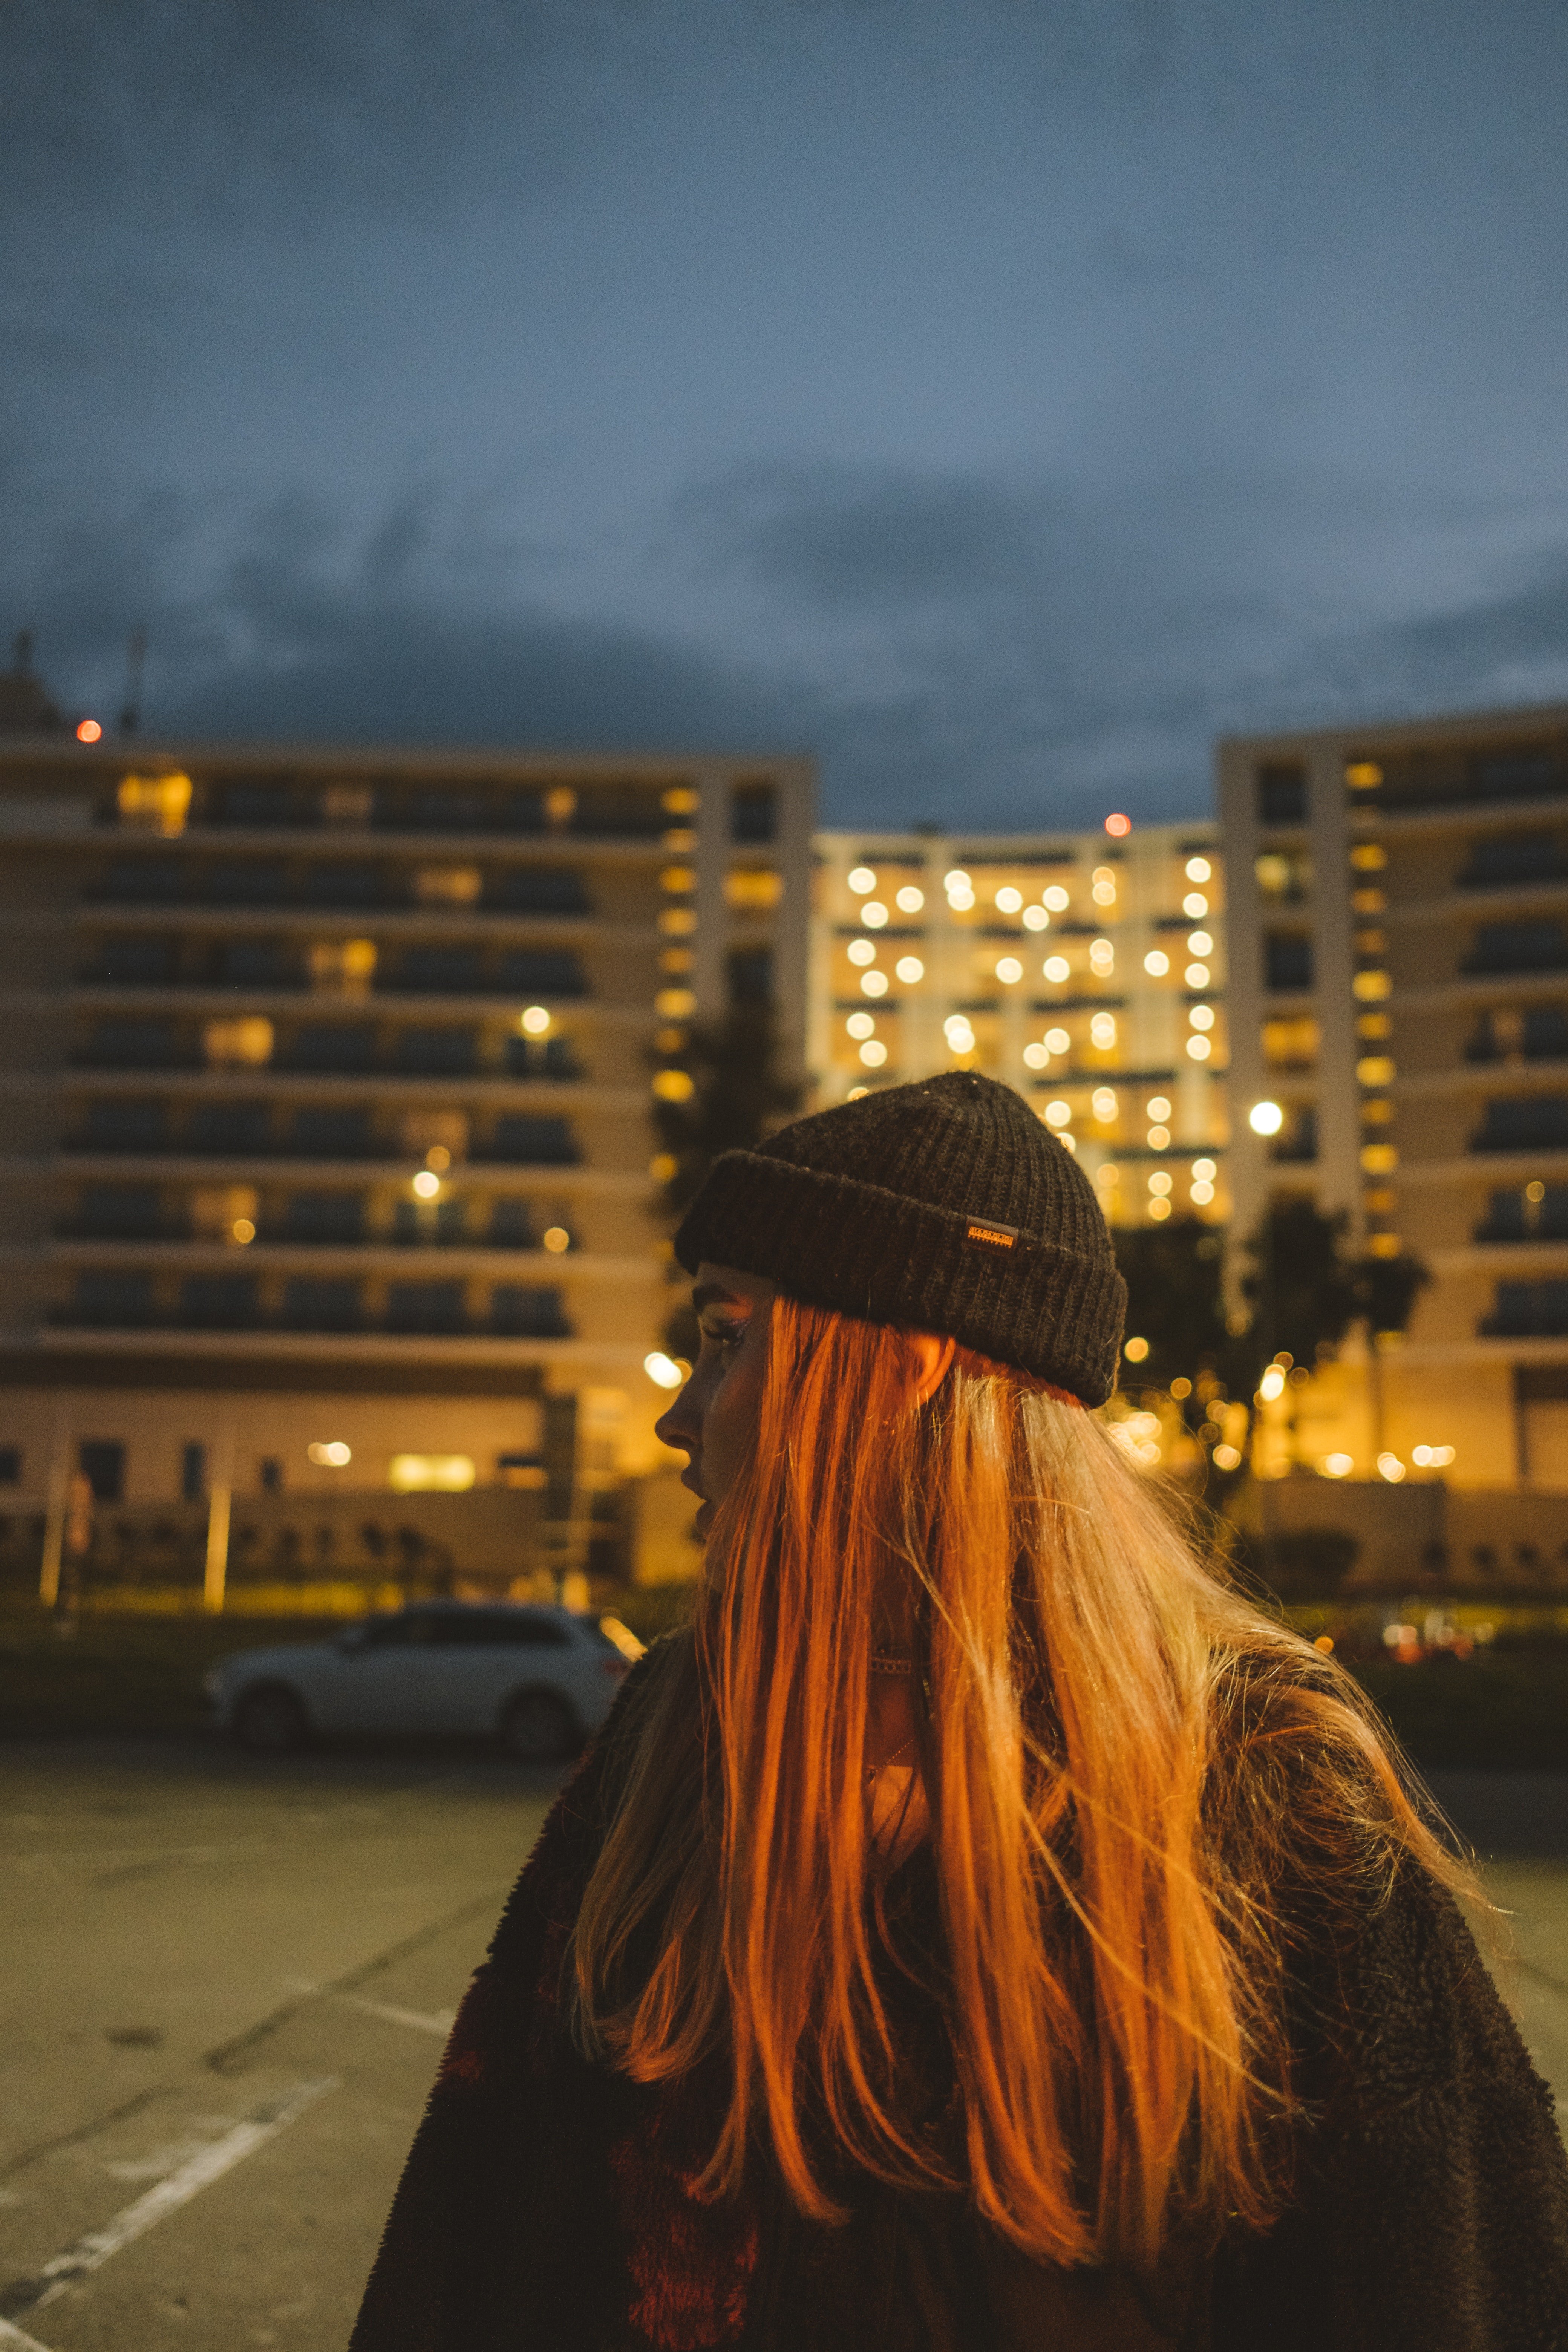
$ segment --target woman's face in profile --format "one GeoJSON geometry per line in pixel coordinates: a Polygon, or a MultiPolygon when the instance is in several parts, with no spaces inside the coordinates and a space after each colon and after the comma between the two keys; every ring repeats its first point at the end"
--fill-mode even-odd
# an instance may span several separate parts
{"type": "Polygon", "coordinates": [[[692,1297],[702,1337],[698,1363],[680,1394],[656,1424],[656,1433],[666,1445],[685,1450],[689,1458],[680,1481],[702,1499],[695,1523],[699,1536],[707,1535],[714,1507],[724,1498],[754,1444],[765,1370],[773,1283],[763,1277],[705,1262],[700,1265],[692,1297]]]}

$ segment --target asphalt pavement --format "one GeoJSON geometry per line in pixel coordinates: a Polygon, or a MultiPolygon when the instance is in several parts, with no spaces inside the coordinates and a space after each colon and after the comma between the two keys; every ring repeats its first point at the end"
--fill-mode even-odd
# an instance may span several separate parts
{"type": "MultiPolygon", "coordinates": [[[[22,1743],[0,1749],[0,2352],[149,2352],[175,2345],[195,2352],[341,2352],[452,2013],[547,1808],[556,1780],[468,1753],[334,1755],[262,1762],[201,1740],[22,1743]]],[[[1568,1775],[1446,1775],[1436,1792],[1485,1853],[1493,1896],[1513,1915],[1518,2012],[1538,2064],[1568,2098],[1568,1775]]]]}

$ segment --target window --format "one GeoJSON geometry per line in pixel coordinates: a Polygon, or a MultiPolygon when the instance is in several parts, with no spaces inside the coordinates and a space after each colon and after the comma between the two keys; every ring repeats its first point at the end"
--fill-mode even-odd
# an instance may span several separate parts
{"type": "Polygon", "coordinates": [[[22,1473],[22,1455],[20,1448],[14,1445],[0,1445],[0,1486],[16,1486],[20,1484],[22,1473]]]}
{"type": "Polygon", "coordinates": [[[1263,762],[1258,769],[1256,778],[1258,821],[1265,826],[1305,824],[1307,818],[1307,782],[1305,768],[1299,762],[1263,762]]]}
{"type": "Polygon", "coordinates": [[[139,1328],[152,1323],[153,1308],[153,1284],[150,1273],[92,1269],[78,1273],[68,1320],[78,1324],[107,1328],[139,1328]]]}
{"type": "Polygon", "coordinates": [[[181,1286],[180,1321],[186,1327],[216,1329],[247,1328],[258,1322],[257,1283],[253,1275],[219,1273],[188,1276],[181,1286]]]}
{"type": "Polygon", "coordinates": [[[570,1123],[566,1118],[509,1114],[497,1118],[489,1155],[495,1160],[519,1164],[554,1165],[575,1164],[582,1156],[570,1123]]]}
{"type": "Polygon", "coordinates": [[[79,1444],[78,1457],[79,1473],[87,1479],[95,1501],[101,1503],[118,1503],[124,1497],[126,1447],[121,1441],[84,1440],[79,1444]]]}
{"type": "Polygon", "coordinates": [[[181,1462],[181,1492],[183,1499],[188,1502],[197,1502],[205,1497],[206,1483],[206,1448],[200,1441],[189,1441],[183,1445],[181,1462]]]}
{"type": "Polygon", "coordinates": [[[195,1104],[189,1117],[188,1141],[192,1151],[219,1157],[247,1158],[268,1150],[268,1115],[265,1104],[247,1102],[195,1104]]]}
{"type": "Polygon", "coordinates": [[[771,783],[762,782],[737,786],[732,792],[731,802],[731,837],[734,843],[747,845],[772,843],[776,836],[777,816],[777,798],[775,789],[771,783]]]}
{"type": "Polygon", "coordinates": [[[1313,961],[1312,942],[1310,933],[1269,932],[1264,940],[1265,986],[1270,991],[1284,992],[1306,992],[1313,986],[1313,961]]]}
{"type": "Polygon", "coordinates": [[[89,1150],[136,1152],[162,1150],[165,1144],[167,1121],[165,1106],[163,1102],[128,1100],[89,1103],[84,1140],[89,1150]]]}
{"type": "Polygon", "coordinates": [[[427,945],[406,948],[398,965],[395,987],[413,993],[455,993],[477,992],[484,986],[481,950],[474,946],[427,945]]]}
{"type": "Polygon", "coordinates": [[[283,1465],[280,1457],[260,1457],[258,1466],[258,1486],[263,1493],[277,1494],[284,1490],[283,1465]]]}
{"type": "Polygon", "coordinates": [[[1265,1061],[1272,1070],[1295,1070],[1313,1067],[1318,1061],[1321,1043],[1320,1024],[1315,1018],[1306,1017],[1268,1020],[1262,1024],[1262,1044],[1265,1061]]]}
{"type": "Polygon", "coordinates": [[[363,1197],[356,1193],[339,1192],[305,1192],[293,1194],[286,1203],[281,1223],[281,1235],[290,1242],[353,1244],[363,1239],[364,1212],[363,1197]]]}
{"type": "Polygon", "coordinates": [[[321,1073],[356,1073],[371,1069],[374,1064],[376,1034],[374,1025],[367,1023],[309,1024],[299,1029],[287,1056],[288,1066],[300,1071],[321,1073]]]}
{"type": "Polygon", "coordinates": [[[362,1320],[358,1283],[352,1278],[292,1277],[286,1283],[283,1305],[284,1325],[301,1330],[344,1331],[358,1328],[362,1320]]]}
{"type": "Polygon", "coordinates": [[[576,917],[590,914],[591,906],[582,873],[570,867],[510,866],[491,875],[485,887],[484,902],[488,908],[516,913],[576,917]]]}
{"type": "Polygon", "coordinates": [[[177,966],[177,951],[174,940],[158,938],[107,939],[100,950],[98,975],[105,982],[130,985],[163,983],[174,980],[177,966]]]}
{"type": "Polygon", "coordinates": [[[748,948],[732,951],[728,958],[727,971],[730,999],[733,1005],[765,1006],[773,1002],[773,958],[772,950],[767,948],[748,948]]]}
{"type": "Polygon", "coordinates": [[[784,877],[773,867],[733,867],[725,875],[724,894],[727,904],[735,910],[747,913],[767,912],[779,906],[784,891],[784,877]]]}
{"type": "Polygon", "coordinates": [[[108,1019],[96,1024],[84,1057],[91,1066],[129,1069],[170,1066],[177,1060],[174,1023],[163,1019],[108,1019]]]}
{"type": "Polygon", "coordinates": [[[499,1284],[492,1289],[490,1320],[492,1329],[500,1336],[547,1339],[571,1338],[573,1328],[564,1312],[560,1289],[554,1286],[499,1284]]]}
{"type": "Polygon", "coordinates": [[[466,1327],[464,1286],[461,1280],[392,1284],[389,1288],[386,1323],[389,1330],[405,1332],[455,1332],[466,1327]]]}
{"type": "Polygon", "coordinates": [[[538,1613],[522,1610],[505,1611],[477,1608],[431,1615],[429,1638],[433,1644],[443,1647],[486,1647],[509,1646],[564,1647],[571,1639],[565,1628],[538,1613]]]}
{"type": "Polygon", "coordinates": [[[1560,921],[1536,921],[1481,926],[1463,968],[1472,973],[1492,973],[1568,969],[1568,934],[1560,921]]]}
{"type": "Polygon", "coordinates": [[[295,1156],[322,1160],[359,1160],[372,1156],[371,1112],[365,1108],[299,1108],[294,1114],[289,1149],[295,1156]]]}
{"type": "Polygon", "coordinates": [[[578,956],[567,950],[514,950],[502,957],[498,976],[499,990],[503,993],[515,993],[525,998],[582,998],[591,992],[578,956]]]}

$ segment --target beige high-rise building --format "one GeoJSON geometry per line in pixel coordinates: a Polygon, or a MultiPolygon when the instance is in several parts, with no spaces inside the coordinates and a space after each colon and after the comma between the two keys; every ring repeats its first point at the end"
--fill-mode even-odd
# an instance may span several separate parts
{"type": "Polygon", "coordinates": [[[1237,1231],[1251,1230],[1270,1198],[1300,1191],[1347,1219],[1351,1236],[1375,1255],[1415,1254],[1431,1272],[1404,1342],[1389,1339],[1343,1388],[1338,1421],[1317,1430],[1310,1454],[1334,1475],[1423,1480],[1495,1489],[1568,1488],[1568,710],[1549,709],[1227,741],[1219,754],[1221,822],[1230,868],[1232,1171],[1237,1231]]]}
{"type": "MultiPolygon", "coordinates": [[[[498,1576],[519,1550],[518,1494],[574,1523],[668,1459],[651,1434],[664,1395],[644,1364],[660,1347],[668,1244],[653,1176],[655,1097],[680,1097],[688,1030],[737,999],[775,1003],[784,1069],[802,1070],[813,772],[803,760],[75,740],[59,732],[0,741],[0,1256],[6,1302],[0,1338],[0,1511],[22,1544],[44,1517],[46,1568],[70,1549],[73,1510],[96,1519],[95,1558],[154,1582],[204,1544],[209,1581],[308,1562],[351,1578],[395,1558],[440,1555],[443,1497],[468,1493],[458,1560],[498,1576]]],[[[605,1524],[600,1550],[610,1559],[625,1531],[605,1524]]]]}
{"type": "Polygon", "coordinates": [[[1225,880],[1212,823],[1133,827],[1116,816],[1096,834],[821,833],[816,836],[808,1049],[819,1104],[950,1068],[980,1068],[1025,1092],[1091,1175],[1113,1223],[1159,1223],[1174,1213],[1218,1222],[1229,1213],[1225,880]]]}

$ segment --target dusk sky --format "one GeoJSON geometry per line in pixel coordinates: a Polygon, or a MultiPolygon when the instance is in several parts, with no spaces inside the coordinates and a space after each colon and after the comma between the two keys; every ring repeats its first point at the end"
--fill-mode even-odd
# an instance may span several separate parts
{"type": "Polygon", "coordinates": [[[5,370],[0,386],[0,622],[37,632],[38,666],[70,708],[113,716],[132,625],[148,626],[147,731],[588,746],[782,748],[818,754],[829,823],[1052,824],[1202,811],[1218,732],[1568,698],[1568,8],[1540,0],[0,0],[5,370]]]}

